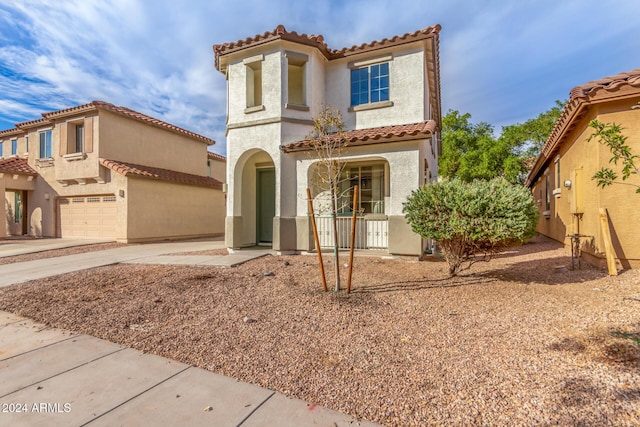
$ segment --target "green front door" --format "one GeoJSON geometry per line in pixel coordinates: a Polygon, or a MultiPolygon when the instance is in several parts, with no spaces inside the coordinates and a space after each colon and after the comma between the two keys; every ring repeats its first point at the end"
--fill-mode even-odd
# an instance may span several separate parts
{"type": "Polygon", "coordinates": [[[272,243],[273,239],[273,219],[275,215],[275,169],[257,169],[257,183],[256,187],[257,193],[256,207],[257,229],[257,243],[272,243]]]}

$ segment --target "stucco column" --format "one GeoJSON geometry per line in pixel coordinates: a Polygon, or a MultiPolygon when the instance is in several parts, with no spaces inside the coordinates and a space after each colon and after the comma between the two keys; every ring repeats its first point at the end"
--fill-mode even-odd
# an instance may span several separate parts
{"type": "Polygon", "coordinates": [[[0,178],[0,195],[2,195],[2,199],[0,205],[0,218],[2,218],[2,222],[0,228],[0,238],[6,237],[8,224],[7,225],[6,206],[6,187],[4,182],[4,178],[0,178]]]}

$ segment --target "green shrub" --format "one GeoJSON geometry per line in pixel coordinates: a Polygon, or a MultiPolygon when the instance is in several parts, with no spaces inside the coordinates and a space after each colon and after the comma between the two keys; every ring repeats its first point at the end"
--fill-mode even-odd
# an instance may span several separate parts
{"type": "Polygon", "coordinates": [[[511,184],[501,178],[488,181],[475,181],[468,183],[457,180],[449,180],[425,185],[412,193],[404,204],[403,211],[413,231],[425,238],[436,240],[439,244],[449,265],[449,273],[453,276],[463,269],[480,260],[489,260],[497,252],[507,247],[519,244],[534,235],[538,217],[538,211],[531,194],[525,187],[511,184]]]}

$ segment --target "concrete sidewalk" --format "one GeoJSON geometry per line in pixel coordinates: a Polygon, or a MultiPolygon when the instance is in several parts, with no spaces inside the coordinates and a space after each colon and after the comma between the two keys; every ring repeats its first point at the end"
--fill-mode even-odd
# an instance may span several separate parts
{"type": "Polygon", "coordinates": [[[113,240],[97,239],[83,239],[61,238],[38,238],[34,239],[9,239],[0,241],[0,257],[13,256],[59,249],[103,243],[113,242],[113,240]]]}
{"type": "Polygon", "coordinates": [[[86,425],[97,426],[132,425],[151,426],[373,426],[377,424],[355,420],[343,414],[295,399],[291,399],[267,389],[244,383],[197,368],[157,356],[147,354],[86,335],[78,335],[62,330],[50,328],[0,310],[0,425],[23,426],[43,425],[80,426],[86,425]]]}
{"type": "MultiPolygon", "coordinates": [[[[209,240],[179,241],[129,245],[117,248],[58,257],[48,258],[24,262],[0,265],[0,287],[56,275],[119,263],[166,264],[199,265],[230,267],[269,254],[271,250],[245,250],[222,256],[174,255],[163,255],[217,249],[225,247],[222,239],[207,239],[209,240]]],[[[34,241],[24,241],[21,250],[25,252],[34,241]]],[[[34,252],[40,252],[39,246],[34,245],[34,252]]]]}

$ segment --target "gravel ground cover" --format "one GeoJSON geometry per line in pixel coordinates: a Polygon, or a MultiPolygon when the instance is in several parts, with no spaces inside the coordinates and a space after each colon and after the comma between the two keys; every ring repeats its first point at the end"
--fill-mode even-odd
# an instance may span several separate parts
{"type": "Polygon", "coordinates": [[[113,242],[104,243],[85,245],[47,251],[14,256],[2,257],[0,259],[0,265],[49,258],[62,256],[103,250],[126,246],[126,244],[113,242]]]}
{"type": "MultiPolygon", "coordinates": [[[[194,365],[388,426],[433,425],[640,425],[640,271],[626,271],[614,278],[587,266],[575,271],[555,267],[571,264],[565,250],[549,240],[536,238],[532,242],[504,253],[489,263],[479,263],[458,278],[448,279],[443,261],[392,260],[370,257],[355,258],[352,294],[322,293],[315,256],[266,256],[235,268],[219,269],[209,267],[114,265],[0,289],[0,308],[47,324],[95,336],[194,365]]],[[[327,278],[333,277],[333,263],[326,262],[327,278]]],[[[345,256],[339,266],[346,277],[345,256]]]]}

